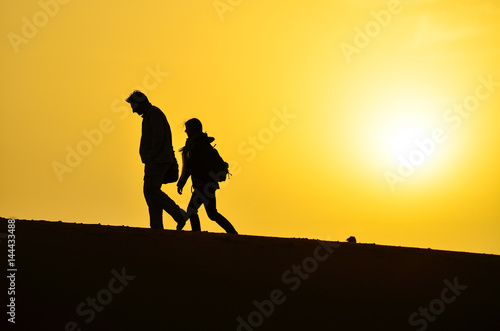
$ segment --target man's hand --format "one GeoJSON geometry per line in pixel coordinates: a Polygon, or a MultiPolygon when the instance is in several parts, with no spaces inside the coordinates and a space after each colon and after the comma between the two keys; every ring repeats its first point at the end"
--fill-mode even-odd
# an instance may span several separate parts
{"type": "Polygon", "coordinates": [[[182,194],[183,188],[180,186],[177,187],[177,192],[180,194],[182,194]]]}

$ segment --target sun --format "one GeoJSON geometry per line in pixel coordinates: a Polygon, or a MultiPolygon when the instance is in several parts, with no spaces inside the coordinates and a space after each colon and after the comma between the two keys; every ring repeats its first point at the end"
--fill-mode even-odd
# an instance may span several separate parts
{"type": "Polygon", "coordinates": [[[432,128],[435,122],[435,119],[429,105],[423,107],[422,102],[412,101],[407,102],[389,103],[384,105],[379,113],[380,117],[372,123],[372,129],[380,151],[382,152],[393,161],[402,162],[401,159],[408,159],[417,150],[421,149],[422,145],[429,139],[432,139],[432,128]]]}
{"type": "Polygon", "coordinates": [[[413,165],[420,165],[425,162],[426,156],[430,156],[434,151],[433,147],[427,143],[430,138],[429,132],[428,134],[422,126],[416,125],[407,125],[409,126],[404,126],[397,130],[395,130],[388,136],[378,137],[384,146],[385,152],[389,154],[391,158],[399,163],[409,163],[409,159],[413,165]]]}
{"type": "Polygon", "coordinates": [[[374,166],[378,165],[375,170],[381,172],[392,190],[398,184],[410,181],[420,181],[422,185],[427,178],[431,179],[433,173],[439,172],[446,154],[444,150],[447,146],[443,142],[447,140],[446,132],[439,127],[439,116],[442,105],[442,100],[405,99],[386,103],[381,106],[368,124],[370,139],[375,142],[371,145],[374,150],[371,154],[371,159],[366,161],[374,166]]]}

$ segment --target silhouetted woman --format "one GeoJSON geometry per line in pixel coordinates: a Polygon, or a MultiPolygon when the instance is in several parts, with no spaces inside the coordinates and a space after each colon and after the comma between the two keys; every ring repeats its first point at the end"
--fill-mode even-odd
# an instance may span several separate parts
{"type": "Polygon", "coordinates": [[[202,124],[198,119],[194,118],[189,120],[185,124],[187,138],[185,146],[181,149],[182,153],[183,169],[177,185],[179,194],[182,194],[183,187],[190,176],[192,183],[192,196],[188,205],[187,216],[190,219],[193,232],[201,230],[198,212],[199,207],[204,203],[208,217],[222,227],[228,233],[238,234],[229,221],[217,211],[215,193],[219,186],[217,181],[207,168],[208,161],[207,158],[211,155],[210,151],[214,148],[210,145],[215,139],[202,132],[202,124]]]}

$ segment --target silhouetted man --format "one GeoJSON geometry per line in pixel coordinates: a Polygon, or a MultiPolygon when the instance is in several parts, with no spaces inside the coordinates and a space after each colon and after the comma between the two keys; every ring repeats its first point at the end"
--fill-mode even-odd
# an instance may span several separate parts
{"type": "Polygon", "coordinates": [[[156,228],[163,229],[163,225],[162,218],[164,209],[177,223],[177,229],[182,229],[185,223],[180,207],[160,189],[167,170],[175,163],[175,156],[172,144],[172,137],[170,127],[165,115],[160,109],[152,105],[144,94],[139,91],[135,91],[125,100],[131,105],[133,112],[143,117],[142,126],[142,133],[139,152],[142,161],[145,165],[144,188],[144,194],[149,210],[151,228],[156,228]]]}

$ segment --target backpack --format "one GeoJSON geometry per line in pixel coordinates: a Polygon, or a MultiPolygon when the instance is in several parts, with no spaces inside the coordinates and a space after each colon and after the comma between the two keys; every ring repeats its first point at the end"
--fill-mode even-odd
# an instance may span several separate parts
{"type": "Polygon", "coordinates": [[[210,144],[210,148],[207,149],[206,158],[206,168],[208,171],[211,178],[218,182],[226,181],[225,180],[230,177],[229,168],[229,164],[223,160],[216,148],[210,144]]]}

